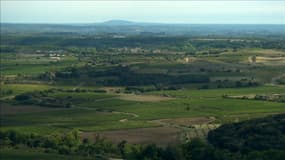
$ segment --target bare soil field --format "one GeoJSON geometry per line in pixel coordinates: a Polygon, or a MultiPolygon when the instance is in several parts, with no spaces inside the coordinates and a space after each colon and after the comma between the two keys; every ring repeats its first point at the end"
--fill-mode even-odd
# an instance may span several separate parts
{"type": "Polygon", "coordinates": [[[245,95],[231,95],[227,97],[230,98],[243,99],[241,98],[254,99],[256,95],[256,94],[249,94],[245,95]]]}
{"type": "Polygon", "coordinates": [[[275,61],[280,62],[284,62],[285,64],[285,57],[264,57],[258,56],[256,57],[256,61],[257,63],[272,62],[277,62],[275,61]]]}
{"type": "Polygon", "coordinates": [[[199,117],[195,118],[183,118],[169,119],[165,119],[155,120],[151,122],[157,122],[173,125],[186,126],[195,125],[208,124],[216,119],[214,117],[210,118],[204,117],[199,117]]]}
{"type": "Polygon", "coordinates": [[[141,128],[137,129],[117,130],[113,131],[95,132],[84,132],[80,135],[85,138],[95,139],[96,135],[98,135],[105,138],[110,141],[114,143],[118,143],[122,141],[122,140],[126,140],[128,143],[135,144],[150,144],[154,143],[160,146],[166,146],[169,144],[174,144],[179,142],[179,134],[180,130],[176,128],[166,127],[155,127],[151,128],[141,128]]]}
{"type": "Polygon", "coordinates": [[[115,93],[123,89],[123,87],[102,87],[100,88],[104,90],[108,93],[115,93]]]}
{"type": "Polygon", "coordinates": [[[119,99],[131,101],[135,101],[148,102],[154,102],[165,101],[174,99],[175,98],[167,97],[160,96],[150,95],[144,95],[128,94],[118,94],[120,95],[119,98],[119,99]]]}
{"type": "Polygon", "coordinates": [[[268,49],[260,49],[262,50],[258,50],[248,51],[250,52],[259,54],[270,55],[275,55],[273,54],[278,55],[282,55],[283,54],[284,56],[285,52],[279,51],[280,50],[268,49]]]}
{"type": "Polygon", "coordinates": [[[8,115],[19,114],[26,113],[43,112],[53,110],[59,110],[56,108],[42,107],[38,106],[24,105],[15,106],[13,105],[14,106],[5,103],[1,103],[0,101],[0,113],[1,117],[3,115],[8,115]]]}
{"type": "Polygon", "coordinates": [[[281,56],[283,57],[273,57],[257,56],[256,55],[255,60],[253,60],[253,56],[249,56],[248,58],[248,62],[251,63],[257,63],[272,64],[285,64],[285,57],[281,56]]]}

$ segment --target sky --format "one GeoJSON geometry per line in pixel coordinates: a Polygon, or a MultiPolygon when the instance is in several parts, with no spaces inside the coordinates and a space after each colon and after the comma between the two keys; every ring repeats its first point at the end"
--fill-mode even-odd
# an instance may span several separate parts
{"type": "Polygon", "coordinates": [[[202,1],[150,1],[151,0],[143,1],[97,1],[99,0],[79,1],[56,1],[52,0],[46,1],[38,1],[34,0],[30,1],[20,0],[21,1],[11,0],[1,0],[1,23],[90,23],[101,22],[111,20],[126,20],[140,22],[174,23],[201,24],[285,24],[285,1],[268,1],[264,0],[260,1],[217,1],[213,0],[209,1],[202,0],[202,1]]]}

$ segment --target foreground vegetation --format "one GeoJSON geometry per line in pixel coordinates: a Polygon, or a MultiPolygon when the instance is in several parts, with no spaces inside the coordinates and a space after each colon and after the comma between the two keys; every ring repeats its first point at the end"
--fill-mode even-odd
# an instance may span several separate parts
{"type": "Polygon", "coordinates": [[[200,160],[209,159],[213,160],[218,159],[230,160],[241,159],[247,160],[252,159],[258,159],[265,160],[269,158],[273,160],[281,160],[285,155],[284,148],[285,146],[284,131],[285,114],[233,124],[224,125],[217,129],[210,132],[208,138],[209,143],[199,139],[194,139],[190,142],[181,144],[176,146],[168,146],[164,148],[157,147],[155,144],[145,145],[133,145],[123,141],[116,145],[109,142],[97,136],[94,143],[87,139],[81,140],[78,131],[74,130],[63,135],[57,134],[53,134],[46,136],[41,136],[33,134],[25,134],[13,131],[0,132],[0,141],[2,146],[6,148],[1,152],[9,156],[9,150],[16,150],[19,146],[23,149],[34,148],[48,155],[57,153],[63,155],[80,155],[88,158],[95,157],[98,159],[107,159],[107,157],[120,157],[124,159],[151,159],[172,160],[179,159],[200,160]]]}

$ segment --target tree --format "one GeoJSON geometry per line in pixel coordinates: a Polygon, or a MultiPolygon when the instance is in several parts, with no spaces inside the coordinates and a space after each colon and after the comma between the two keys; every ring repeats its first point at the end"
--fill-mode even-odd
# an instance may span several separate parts
{"type": "Polygon", "coordinates": [[[126,158],[126,156],[125,147],[127,142],[124,140],[120,142],[117,146],[119,151],[122,156],[122,158],[126,158]]]}
{"type": "Polygon", "coordinates": [[[189,142],[183,145],[182,146],[182,153],[185,159],[188,160],[206,160],[205,157],[204,152],[205,152],[207,147],[208,147],[206,143],[201,140],[197,138],[196,138],[194,139],[193,139],[189,142]]]}
{"type": "Polygon", "coordinates": [[[54,72],[45,72],[45,73],[40,75],[39,78],[43,80],[51,81],[55,79],[56,76],[54,72]]]}
{"type": "Polygon", "coordinates": [[[64,137],[63,140],[64,144],[70,148],[76,146],[80,144],[80,142],[79,131],[77,130],[72,130],[72,131],[67,133],[64,137]]]}

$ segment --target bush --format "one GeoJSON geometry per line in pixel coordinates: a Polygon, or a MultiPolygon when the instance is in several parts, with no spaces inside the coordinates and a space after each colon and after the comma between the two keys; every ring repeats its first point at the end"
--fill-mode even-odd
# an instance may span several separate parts
{"type": "Polygon", "coordinates": [[[21,101],[28,100],[32,99],[33,97],[31,93],[22,93],[24,94],[17,95],[15,96],[15,100],[21,101]]]}

